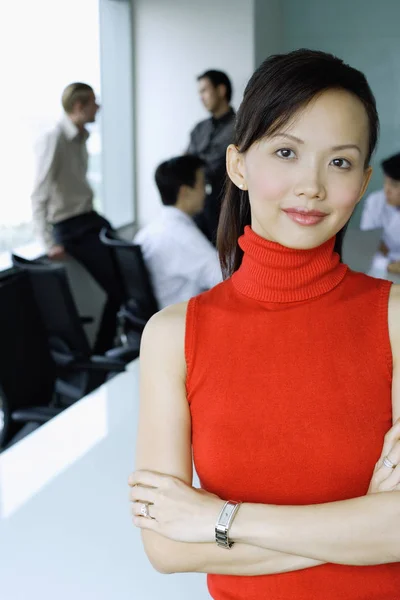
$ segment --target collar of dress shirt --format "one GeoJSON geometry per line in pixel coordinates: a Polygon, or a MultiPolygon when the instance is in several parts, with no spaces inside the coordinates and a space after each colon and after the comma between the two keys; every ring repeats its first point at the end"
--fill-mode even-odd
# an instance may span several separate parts
{"type": "Polygon", "coordinates": [[[64,114],[61,120],[61,125],[64,132],[69,140],[72,140],[81,136],[84,141],[88,140],[89,132],[84,127],[82,131],[75,125],[67,114],[64,114]]]}
{"type": "Polygon", "coordinates": [[[179,209],[174,206],[167,206],[163,205],[162,209],[164,216],[175,219],[180,219],[194,224],[194,223],[191,217],[186,213],[179,209]]]}
{"type": "Polygon", "coordinates": [[[225,114],[218,118],[212,117],[211,118],[212,121],[214,125],[224,124],[231,121],[235,116],[235,112],[233,108],[229,106],[229,109],[225,114]]]}

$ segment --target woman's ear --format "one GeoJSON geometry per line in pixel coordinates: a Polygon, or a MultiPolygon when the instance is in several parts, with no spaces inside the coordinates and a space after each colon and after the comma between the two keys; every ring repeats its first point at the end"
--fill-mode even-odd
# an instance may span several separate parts
{"type": "Polygon", "coordinates": [[[226,167],[228,176],[235,185],[242,190],[247,190],[247,186],[246,182],[244,164],[244,155],[240,153],[238,149],[235,145],[232,144],[228,146],[226,153],[226,167]]]}
{"type": "Polygon", "coordinates": [[[365,170],[364,177],[364,178],[358,202],[360,202],[360,201],[365,193],[369,184],[370,180],[371,179],[373,170],[371,166],[370,166],[365,170]]]}

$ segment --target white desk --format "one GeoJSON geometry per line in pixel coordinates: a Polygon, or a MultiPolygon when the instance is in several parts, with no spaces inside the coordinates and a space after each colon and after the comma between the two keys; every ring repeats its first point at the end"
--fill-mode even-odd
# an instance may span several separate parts
{"type": "Polygon", "coordinates": [[[141,546],[140,534],[131,523],[128,498],[127,478],[132,469],[137,425],[138,391],[138,366],[136,361],[123,373],[0,455],[0,600],[188,600],[209,600],[205,576],[193,574],[160,575],[150,565],[141,546]]]}
{"type": "Polygon", "coordinates": [[[351,269],[368,274],[373,277],[390,280],[397,284],[400,284],[400,275],[395,275],[387,272],[388,259],[376,251],[379,245],[381,238],[381,230],[361,231],[357,229],[348,229],[345,235],[343,246],[343,260],[351,269]]]}
{"type": "Polygon", "coordinates": [[[377,253],[373,258],[368,273],[370,275],[377,278],[386,279],[396,284],[400,284],[400,275],[387,272],[387,267],[389,263],[389,260],[381,254],[377,253]]]}

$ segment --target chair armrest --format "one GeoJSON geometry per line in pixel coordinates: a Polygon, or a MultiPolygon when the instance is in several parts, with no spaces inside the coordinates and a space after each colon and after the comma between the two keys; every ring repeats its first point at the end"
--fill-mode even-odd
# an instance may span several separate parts
{"type": "Polygon", "coordinates": [[[124,362],[125,364],[131,362],[139,357],[139,347],[121,346],[111,350],[106,353],[106,357],[119,360],[124,362]]]}
{"type": "Polygon", "coordinates": [[[83,394],[81,389],[65,381],[58,377],[55,382],[55,390],[56,394],[64,396],[74,402],[82,398],[83,394]]]}
{"type": "Polygon", "coordinates": [[[72,365],[76,362],[76,358],[73,354],[62,352],[52,349],[51,350],[51,355],[54,361],[57,366],[64,367],[72,365]]]}
{"type": "Polygon", "coordinates": [[[48,421],[52,418],[58,415],[63,409],[59,408],[51,407],[29,407],[24,409],[24,408],[14,411],[11,416],[13,421],[18,422],[36,422],[42,424],[48,421]]]}
{"type": "MultiPolygon", "coordinates": [[[[125,368],[125,363],[112,357],[94,355],[87,359],[81,359],[69,354],[51,350],[51,355],[57,366],[70,370],[85,371],[83,370],[96,371],[105,371],[122,372],[125,368]]],[[[64,393],[74,398],[74,393],[71,387],[70,392],[60,390],[60,393],[64,393]]]]}
{"type": "Polygon", "coordinates": [[[125,369],[125,363],[119,360],[118,360],[104,356],[98,356],[94,355],[88,360],[77,360],[67,366],[69,369],[81,371],[92,371],[115,372],[123,372],[125,369]]]}
{"type": "Polygon", "coordinates": [[[147,322],[146,320],[136,316],[133,313],[126,309],[122,308],[118,313],[118,317],[121,318],[121,317],[127,320],[131,326],[132,326],[137,330],[141,332],[142,332],[147,322]]]}

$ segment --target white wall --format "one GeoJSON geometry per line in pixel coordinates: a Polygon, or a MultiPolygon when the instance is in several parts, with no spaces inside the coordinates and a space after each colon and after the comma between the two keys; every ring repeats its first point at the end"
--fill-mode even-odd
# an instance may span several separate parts
{"type": "MultiPolygon", "coordinates": [[[[378,2],[371,0],[335,0],[335,2],[321,2],[321,0],[309,0],[302,2],[295,0],[284,0],[283,5],[284,33],[284,51],[288,51],[301,47],[307,47],[333,53],[365,74],[376,98],[381,125],[380,137],[377,152],[372,162],[374,169],[373,177],[369,186],[369,191],[379,189],[383,184],[382,172],[379,164],[381,160],[400,150],[400,72],[399,65],[400,43],[400,0],[382,0],[378,2]]],[[[358,226],[363,204],[360,202],[351,221],[351,226],[358,226]]]]}
{"type": "Polygon", "coordinates": [[[140,225],[146,224],[158,213],[160,203],[154,181],[154,170],[160,162],[185,151],[188,141],[189,132],[196,122],[208,116],[198,99],[196,76],[207,69],[215,68],[226,71],[232,79],[234,88],[233,105],[238,108],[245,85],[254,69],[254,27],[253,0],[135,0],[133,17],[135,52],[136,128],[136,182],[138,217],[140,225]]]}
{"type": "Polygon", "coordinates": [[[254,0],[254,25],[255,39],[254,43],[255,61],[255,67],[258,67],[269,55],[280,53],[283,47],[284,25],[282,0],[254,0]]]}
{"type": "Polygon", "coordinates": [[[103,186],[102,211],[115,227],[124,226],[134,220],[134,129],[133,125],[134,105],[132,43],[131,10],[130,2],[126,0],[115,2],[108,0],[99,0],[100,29],[101,83],[101,102],[104,108],[101,112],[102,146],[102,164],[103,186]]]}

